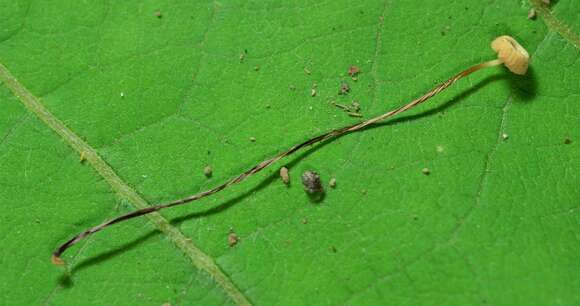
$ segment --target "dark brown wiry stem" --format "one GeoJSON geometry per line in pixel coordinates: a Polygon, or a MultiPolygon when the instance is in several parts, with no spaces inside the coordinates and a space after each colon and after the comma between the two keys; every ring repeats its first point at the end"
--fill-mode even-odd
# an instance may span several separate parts
{"type": "Polygon", "coordinates": [[[275,156],[260,163],[248,170],[218,186],[188,197],[164,204],[156,205],[129,213],[107,221],[99,225],[87,229],[63,244],[53,253],[52,260],[54,264],[61,265],[64,263],[60,257],[63,252],[85,238],[114,224],[137,217],[164,209],[192,202],[216,193],[230,186],[241,182],[283,158],[290,155],[303,148],[347,133],[357,131],[367,126],[399,114],[404,112],[426,101],[440,92],[444,90],[460,79],[474,72],[483,68],[502,64],[502,61],[497,59],[476,65],[457,74],[431,90],[421,97],[403,106],[371,119],[341,128],[335,129],[305,141],[275,156]]]}

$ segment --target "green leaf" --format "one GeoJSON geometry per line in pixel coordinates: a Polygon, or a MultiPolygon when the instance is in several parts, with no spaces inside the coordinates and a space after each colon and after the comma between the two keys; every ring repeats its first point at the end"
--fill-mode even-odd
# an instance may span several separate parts
{"type": "Polygon", "coordinates": [[[251,304],[266,305],[580,305],[579,225],[580,109],[578,0],[560,0],[548,7],[541,1],[326,1],[235,1],[188,3],[141,1],[40,2],[0,0],[0,202],[4,210],[0,218],[0,297],[9,305],[194,305],[251,304]],[[206,199],[111,227],[79,243],[64,254],[65,269],[50,264],[53,249],[78,233],[105,220],[142,207],[181,198],[215,186],[279,152],[320,133],[358,121],[330,103],[360,102],[363,120],[401,106],[457,72],[495,56],[489,45],[494,36],[512,35],[531,53],[531,69],[526,77],[511,75],[503,66],[475,73],[404,116],[300,152],[242,183],[206,199]],[[311,202],[301,185],[300,174],[309,169],[320,172],[327,191],[321,203],[311,202]],[[282,165],[290,167],[291,185],[286,187],[277,176],[282,165]],[[346,73],[352,64],[362,69],[356,82],[346,73]],[[337,95],[343,80],[351,86],[348,95],[337,95]],[[234,246],[227,244],[230,230],[240,238],[234,246]],[[526,19],[531,6],[539,13],[536,20],[526,19]],[[207,164],[214,169],[210,179],[202,173],[207,164]],[[328,188],[329,179],[336,178],[336,188],[328,188]]]}

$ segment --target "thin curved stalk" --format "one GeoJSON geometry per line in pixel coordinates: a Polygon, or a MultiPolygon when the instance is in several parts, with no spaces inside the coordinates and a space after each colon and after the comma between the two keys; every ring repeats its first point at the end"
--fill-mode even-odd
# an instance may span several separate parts
{"type": "Polygon", "coordinates": [[[66,250],[85,238],[114,224],[164,209],[189,203],[214,194],[223,190],[232,185],[240,183],[249,177],[259,172],[283,158],[288,156],[306,147],[329,139],[338,137],[347,133],[361,130],[365,127],[375,123],[400,114],[426,101],[436,95],[464,77],[483,68],[500,65],[504,62],[499,59],[495,59],[471,67],[457,74],[446,81],[435,87],[422,96],[403,106],[373,118],[327,132],[307,140],[290,148],[289,149],[261,162],[248,170],[214,188],[174,201],[137,210],[104,222],[96,226],[87,229],[69,240],[57,248],[53,253],[52,258],[52,262],[57,265],[65,264],[60,257],[66,250]]]}

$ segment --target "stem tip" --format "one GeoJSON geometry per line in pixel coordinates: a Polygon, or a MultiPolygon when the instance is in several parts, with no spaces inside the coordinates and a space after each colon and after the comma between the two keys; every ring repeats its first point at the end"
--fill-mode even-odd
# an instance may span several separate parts
{"type": "Polygon", "coordinates": [[[52,255],[51,260],[52,263],[57,266],[62,266],[64,265],[64,261],[59,257],[55,255],[52,255]]]}

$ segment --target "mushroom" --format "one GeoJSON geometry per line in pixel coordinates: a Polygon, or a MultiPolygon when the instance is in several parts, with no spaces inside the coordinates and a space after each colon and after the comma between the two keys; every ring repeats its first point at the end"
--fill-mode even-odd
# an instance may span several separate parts
{"type": "Polygon", "coordinates": [[[516,40],[509,36],[505,35],[498,37],[493,41],[491,45],[492,49],[498,53],[498,59],[512,72],[519,75],[525,75],[527,71],[528,67],[529,59],[529,54],[516,40]]]}

